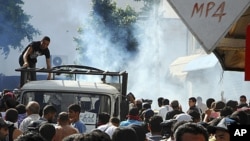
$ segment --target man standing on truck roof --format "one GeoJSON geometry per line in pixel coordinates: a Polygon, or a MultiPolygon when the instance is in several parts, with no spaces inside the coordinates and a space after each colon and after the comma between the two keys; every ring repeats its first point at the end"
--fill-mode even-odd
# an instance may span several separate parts
{"type": "MultiPolygon", "coordinates": [[[[21,67],[25,68],[29,67],[31,68],[35,68],[36,66],[37,61],[37,57],[40,56],[45,55],[47,67],[47,69],[50,69],[51,67],[50,55],[50,51],[49,51],[48,47],[50,43],[50,38],[48,36],[44,36],[42,40],[40,41],[34,41],[29,44],[22,53],[19,58],[19,63],[21,67]]],[[[30,80],[36,80],[36,72],[30,72],[30,80]]],[[[51,78],[51,73],[49,73],[47,79],[50,80],[51,78]]]]}

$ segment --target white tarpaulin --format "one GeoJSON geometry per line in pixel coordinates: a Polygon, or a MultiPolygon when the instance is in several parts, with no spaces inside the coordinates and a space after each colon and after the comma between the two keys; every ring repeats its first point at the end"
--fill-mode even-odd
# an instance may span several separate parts
{"type": "Polygon", "coordinates": [[[198,56],[198,57],[192,60],[186,64],[183,70],[185,72],[194,71],[204,69],[215,67],[216,63],[217,65],[218,60],[216,56],[212,53],[208,55],[207,54],[205,55],[198,56]]]}
{"type": "Polygon", "coordinates": [[[177,58],[170,66],[170,74],[177,77],[182,80],[185,80],[186,76],[188,72],[193,71],[199,70],[206,69],[210,68],[215,67],[218,62],[218,60],[214,54],[212,53],[210,54],[198,54],[187,56],[177,58]]]}

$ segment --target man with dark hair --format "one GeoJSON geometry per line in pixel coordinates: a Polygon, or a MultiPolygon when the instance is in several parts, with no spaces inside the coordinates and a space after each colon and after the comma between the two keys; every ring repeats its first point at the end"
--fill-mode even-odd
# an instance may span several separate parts
{"type": "MultiPolygon", "coordinates": [[[[34,68],[36,67],[37,59],[38,56],[45,55],[46,59],[47,69],[50,69],[51,67],[50,55],[50,51],[49,51],[48,47],[50,43],[50,38],[47,36],[46,36],[40,41],[34,41],[27,46],[22,53],[19,58],[19,63],[21,67],[28,68],[26,67],[34,68]]],[[[35,72],[31,72],[30,75],[30,80],[36,80],[36,74],[35,72]]],[[[51,73],[49,73],[47,78],[48,80],[51,79],[51,73]]]]}
{"type": "Polygon", "coordinates": [[[216,141],[230,141],[230,136],[229,127],[231,126],[238,125],[238,124],[234,119],[227,117],[223,117],[225,118],[220,119],[222,118],[219,119],[217,124],[213,125],[209,125],[207,129],[209,129],[209,130],[213,135],[213,139],[215,136],[216,141]]]}
{"type": "Polygon", "coordinates": [[[112,138],[112,136],[116,128],[118,128],[120,124],[120,119],[117,117],[111,117],[110,120],[109,124],[111,125],[104,131],[110,136],[111,140],[112,138]]]}
{"type": "Polygon", "coordinates": [[[102,129],[106,129],[104,128],[108,125],[105,124],[109,123],[110,118],[110,114],[105,112],[103,112],[98,115],[98,119],[97,128],[98,126],[100,130],[102,129]],[[100,127],[101,126],[103,127],[100,127]]]}
{"type": "Polygon", "coordinates": [[[151,132],[147,134],[147,137],[148,141],[158,141],[162,139],[163,139],[162,132],[162,128],[161,123],[163,122],[163,118],[160,116],[154,116],[150,118],[148,125],[148,127],[150,131],[151,132]]]}
{"type": "Polygon", "coordinates": [[[127,116],[127,120],[123,121],[120,122],[120,127],[125,126],[132,125],[130,124],[142,125],[143,122],[141,120],[139,115],[139,111],[138,108],[134,107],[135,108],[130,109],[128,114],[127,116]]]}
{"type": "Polygon", "coordinates": [[[200,116],[202,112],[201,109],[196,106],[196,103],[197,101],[195,97],[190,97],[188,102],[189,106],[189,108],[187,112],[188,114],[190,110],[194,110],[200,113],[200,116]]]}
{"type": "Polygon", "coordinates": [[[18,137],[15,141],[47,141],[38,133],[30,133],[32,132],[28,133],[18,137]]]}
{"type": "Polygon", "coordinates": [[[56,128],[56,133],[54,137],[54,140],[56,141],[60,141],[67,136],[71,136],[70,135],[79,133],[78,130],[70,125],[69,117],[68,113],[64,112],[60,112],[62,113],[59,113],[57,120],[57,124],[55,128],[56,128]]]}
{"type": "Polygon", "coordinates": [[[175,141],[191,141],[189,140],[196,141],[208,141],[209,139],[209,135],[206,129],[201,125],[197,123],[192,123],[188,122],[190,123],[186,123],[179,126],[176,130],[174,134],[175,141]]]}
{"type": "Polygon", "coordinates": [[[168,112],[173,110],[171,106],[169,104],[169,99],[163,99],[162,104],[162,106],[160,107],[158,115],[162,117],[162,119],[165,119],[166,117],[166,115],[168,112]]]}
{"type": "Polygon", "coordinates": [[[133,108],[134,106],[135,108],[135,97],[133,93],[129,92],[126,96],[127,100],[129,103],[129,109],[133,108]]]}
{"type": "Polygon", "coordinates": [[[159,97],[157,100],[159,108],[160,107],[162,106],[162,102],[164,98],[163,97],[159,97]]]}
{"type": "Polygon", "coordinates": [[[245,95],[241,95],[239,100],[240,100],[238,107],[238,108],[247,107],[248,107],[247,100],[246,96],[245,95]]]}
{"type": "Polygon", "coordinates": [[[24,104],[18,104],[15,108],[18,112],[18,122],[17,120],[18,124],[18,129],[20,125],[24,118],[25,120],[26,116],[26,108],[24,104]]]}
{"type": "Polygon", "coordinates": [[[22,134],[22,132],[18,129],[16,128],[18,127],[15,127],[14,123],[16,123],[18,119],[18,113],[16,109],[12,108],[11,108],[7,110],[5,116],[5,120],[9,122],[10,123],[12,123],[12,125],[8,127],[9,131],[8,138],[9,141],[12,141],[22,134]]]}
{"type": "Polygon", "coordinates": [[[55,123],[55,119],[56,111],[55,107],[51,105],[46,105],[43,109],[43,113],[41,118],[39,118],[39,120],[32,121],[28,126],[28,128],[29,130],[39,132],[39,128],[44,124],[47,123],[55,123]]]}
{"type": "MultiPolygon", "coordinates": [[[[76,141],[111,141],[110,137],[104,132],[100,130],[95,129],[93,130],[92,131],[81,135],[75,138],[76,141]]],[[[123,140],[118,140],[121,141],[123,140]]]]}
{"type": "Polygon", "coordinates": [[[138,141],[136,132],[133,128],[126,126],[128,127],[120,127],[116,128],[112,136],[112,141],[138,141]]]}
{"type": "Polygon", "coordinates": [[[170,105],[173,109],[174,110],[170,111],[167,113],[165,118],[166,120],[173,119],[175,115],[177,115],[183,113],[182,109],[180,109],[180,106],[178,100],[173,100],[170,104],[170,105]]]}
{"type": "Polygon", "coordinates": [[[69,118],[72,125],[74,127],[77,129],[79,129],[77,130],[81,133],[87,132],[85,131],[87,130],[85,125],[80,119],[81,107],[77,104],[71,104],[68,108],[69,118]]]}
{"type": "Polygon", "coordinates": [[[42,119],[48,121],[49,123],[53,123],[54,122],[57,111],[55,107],[52,105],[47,105],[43,108],[43,112],[42,119]]]}
{"type": "Polygon", "coordinates": [[[47,140],[45,141],[52,141],[55,135],[56,131],[56,130],[53,124],[47,123],[45,123],[39,127],[39,134],[45,139],[47,140]]]}

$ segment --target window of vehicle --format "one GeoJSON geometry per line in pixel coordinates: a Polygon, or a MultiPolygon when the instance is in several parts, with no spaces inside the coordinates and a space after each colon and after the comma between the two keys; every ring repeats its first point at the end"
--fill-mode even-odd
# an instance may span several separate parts
{"type": "Polygon", "coordinates": [[[58,113],[62,111],[67,111],[67,107],[71,104],[76,103],[80,105],[82,109],[82,113],[87,112],[95,113],[97,114],[103,112],[111,113],[111,101],[109,96],[104,94],[103,95],[99,94],[87,93],[81,93],[61,92],[47,92],[27,91],[29,92],[25,92],[22,96],[21,103],[26,105],[29,101],[36,101],[40,104],[41,108],[42,109],[45,105],[50,104],[56,107],[58,112],[58,113]]]}

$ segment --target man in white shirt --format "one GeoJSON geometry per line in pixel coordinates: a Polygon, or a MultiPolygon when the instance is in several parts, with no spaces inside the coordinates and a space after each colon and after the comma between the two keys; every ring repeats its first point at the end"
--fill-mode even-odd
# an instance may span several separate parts
{"type": "Polygon", "coordinates": [[[27,131],[28,131],[28,124],[29,126],[31,122],[39,120],[40,118],[39,111],[40,113],[40,107],[39,103],[38,103],[35,101],[31,101],[27,104],[26,108],[26,112],[27,116],[21,123],[19,128],[23,133],[27,131]]]}
{"type": "Polygon", "coordinates": [[[162,102],[162,106],[160,107],[158,115],[162,117],[163,121],[164,119],[165,121],[166,115],[168,112],[173,110],[171,106],[169,104],[169,100],[168,99],[164,99],[162,102]]]}

